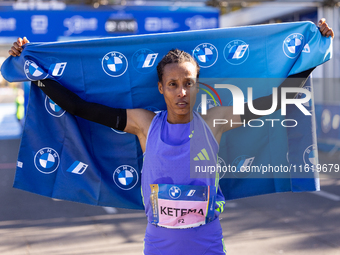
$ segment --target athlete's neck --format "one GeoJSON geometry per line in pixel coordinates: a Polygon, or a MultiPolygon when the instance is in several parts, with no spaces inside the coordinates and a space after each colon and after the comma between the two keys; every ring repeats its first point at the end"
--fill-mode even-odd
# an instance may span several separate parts
{"type": "Polygon", "coordinates": [[[190,122],[193,118],[193,113],[191,110],[190,113],[181,115],[182,114],[178,114],[172,113],[172,112],[168,110],[167,118],[167,122],[171,124],[185,124],[190,122]]]}

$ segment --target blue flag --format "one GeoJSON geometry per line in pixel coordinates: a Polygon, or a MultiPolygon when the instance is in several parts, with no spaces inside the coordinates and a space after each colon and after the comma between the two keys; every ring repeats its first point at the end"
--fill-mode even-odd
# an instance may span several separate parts
{"type": "MultiPolygon", "coordinates": [[[[20,57],[9,57],[1,67],[2,75],[9,81],[39,80],[47,78],[54,79],[86,100],[118,108],[143,108],[157,112],[166,109],[164,98],[158,91],[156,65],[171,48],[178,48],[192,54],[201,66],[201,93],[208,94],[208,105],[231,105],[233,99],[230,92],[224,89],[214,89],[215,81],[237,85],[246,96],[248,87],[254,87],[254,98],[270,95],[273,87],[277,87],[287,76],[299,73],[321,64],[331,58],[331,39],[322,37],[316,26],[309,22],[301,22],[270,25],[133,36],[77,41],[46,43],[33,43],[26,45],[20,57]]],[[[143,209],[140,184],[140,177],[143,161],[143,154],[136,136],[76,117],[66,112],[51,100],[37,86],[32,86],[26,121],[19,153],[14,187],[46,196],[96,205],[143,209]]],[[[311,169],[317,162],[317,153],[314,117],[305,115],[293,105],[287,108],[287,116],[282,116],[280,111],[258,119],[258,123],[266,123],[260,128],[251,127],[255,122],[227,132],[222,136],[218,158],[220,167],[234,166],[235,171],[228,175],[221,174],[220,185],[227,200],[263,194],[290,191],[313,191],[319,189],[319,182],[311,169]],[[261,167],[260,179],[252,173],[240,171],[241,167],[256,166],[261,167]],[[285,128],[289,120],[297,120],[298,124],[293,128],[285,128]],[[274,128],[274,122],[266,119],[276,119],[274,128]]],[[[313,102],[303,104],[313,114],[313,102]]],[[[200,93],[194,109],[200,111],[200,93]]]]}

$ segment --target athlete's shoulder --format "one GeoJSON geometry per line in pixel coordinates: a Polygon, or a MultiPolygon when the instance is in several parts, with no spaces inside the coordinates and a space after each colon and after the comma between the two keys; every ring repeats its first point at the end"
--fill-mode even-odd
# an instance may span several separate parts
{"type": "Polygon", "coordinates": [[[124,131],[130,133],[137,135],[141,132],[146,135],[148,129],[152,121],[156,114],[152,111],[140,108],[135,108],[137,109],[127,109],[127,125],[124,131]]]}

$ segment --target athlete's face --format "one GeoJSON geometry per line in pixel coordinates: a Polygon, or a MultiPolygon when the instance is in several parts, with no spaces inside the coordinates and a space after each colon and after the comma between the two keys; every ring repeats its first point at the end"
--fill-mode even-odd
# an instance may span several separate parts
{"type": "Polygon", "coordinates": [[[198,84],[196,79],[197,73],[197,69],[195,65],[190,62],[185,62],[181,63],[174,63],[168,64],[164,66],[162,81],[158,83],[159,92],[164,95],[164,98],[167,105],[168,115],[168,121],[174,123],[185,123],[190,121],[190,115],[196,100],[196,96],[198,91],[198,84]]]}

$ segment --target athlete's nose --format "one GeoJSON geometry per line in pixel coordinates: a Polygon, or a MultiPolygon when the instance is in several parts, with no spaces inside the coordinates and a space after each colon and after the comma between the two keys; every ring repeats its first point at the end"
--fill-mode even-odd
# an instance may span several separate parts
{"type": "Polygon", "coordinates": [[[185,97],[187,94],[186,88],[182,87],[181,86],[179,96],[181,97],[185,97]]]}

